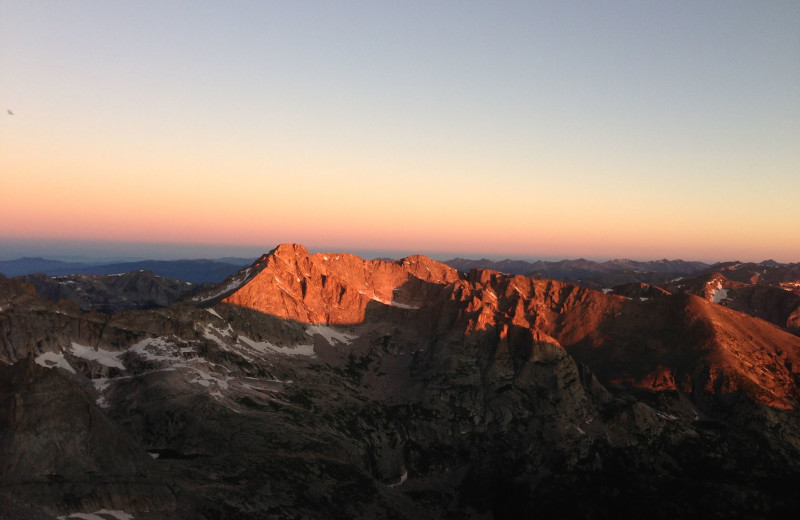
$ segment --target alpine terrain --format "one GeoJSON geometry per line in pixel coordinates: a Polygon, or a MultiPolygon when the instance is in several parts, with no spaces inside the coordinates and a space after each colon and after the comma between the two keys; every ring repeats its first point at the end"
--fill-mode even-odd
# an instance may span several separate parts
{"type": "Polygon", "coordinates": [[[800,279],[796,265],[672,263],[650,278],[628,276],[642,266],[623,263],[629,274],[607,287],[608,277],[580,285],[543,277],[544,263],[523,276],[468,265],[469,271],[416,255],[398,260],[365,260],[349,254],[311,254],[300,245],[283,244],[217,285],[198,287],[141,273],[116,278],[0,278],[0,518],[269,519],[320,518],[401,519],[613,518],[645,515],[652,518],[795,518],[800,508],[800,279]]]}

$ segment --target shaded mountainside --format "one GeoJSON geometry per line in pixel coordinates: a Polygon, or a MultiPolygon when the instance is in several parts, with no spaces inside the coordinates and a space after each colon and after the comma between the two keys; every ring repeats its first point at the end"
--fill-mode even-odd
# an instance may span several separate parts
{"type": "Polygon", "coordinates": [[[724,270],[693,278],[683,279],[664,285],[667,291],[694,294],[706,300],[769,322],[795,334],[800,334],[800,281],[793,279],[789,282],[784,281],[788,276],[780,275],[778,285],[769,285],[756,278],[753,283],[738,281],[727,278],[731,270],[724,270]]]}
{"type": "Polygon", "coordinates": [[[117,275],[69,275],[54,277],[41,274],[19,276],[17,279],[34,287],[37,295],[56,301],[63,300],[74,302],[83,310],[91,310],[108,313],[167,306],[196,290],[195,284],[165,278],[148,271],[133,271],[117,275]]]}
{"type": "Polygon", "coordinates": [[[635,284],[609,294],[565,283],[478,269],[465,273],[418,255],[395,261],[368,261],[346,254],[311,254],[299,245],[282,245],[214,288],[168,307],[107,315],[36,297],[32,287],[17,280],[0,280],[0,362],[11,365],[0,370],[0,448],[7,471],[0,476],[0,501],[54,515],[121,509],[137,518],[517,518],[534,515],[563,518],[610,518],[645,513],[653,517],[793,518],[800,505],[796,490],[800,482],[800,338],[768,322],[725,307],[707,296],[635,284]],[[30,399],[65,399],[71,404],[58,414],[30,399]],[[36,464],[6,463],[34,450],[44,454],[36,464]],[[64,426],[64,414],[93,419],[64,426]],[[108,472],[108,488],[94,487],[108,472]]]}

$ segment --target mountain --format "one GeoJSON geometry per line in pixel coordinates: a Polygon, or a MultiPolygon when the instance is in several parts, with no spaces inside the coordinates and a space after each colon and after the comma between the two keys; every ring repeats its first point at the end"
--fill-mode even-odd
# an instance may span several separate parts
{"type": "Polygon", "coordinates": [[[25,257],[13,260],[0,260],[0,272],[9,277],[36,273],[57,274],[71,274],[77,270],[86,268],[90,265],[84,263],[59,261],[46,259],[38,257],[25,257]]]}
{"type": "Polygon", "coordinates": [[[800,263],[788,264],[780,264],[772,260],[768,260],[758,264],[750,263],[731,262],[713,265],[710,270],[714,272],[719,272],[725,275],[729,279],[737,281],[756,284],[779,285],[787,282],[787,286],[800,287],[800,283],[795,283],[800,281],[800,263]]]}
{"type": "Polygon", "coordinates": [[[83,310],[92,310],[107,313],[113,313],[139,309],[168,306],[196,289],[195,284],[165,278],[148,271],[133,271],[115,275],[67,275],[55,277],[39,274],[18,276],[17,279],[34,287],[37,295],[54,301],[65,300],[73,302],[83,310]]]}
{"type": "Polygon", "coordinates": [[[146,260],[133,262],[89,264],[83,263],[64,262],[39,258],[22,258],[16,260],[0,261],[0,272],[10,277],[34,274],[46,274],[52,276],[62,276],[78,274],[110,275],[127,273],[133,271],[149,271],[159,276],[176,280],[198,284],[208,282],[218,283],[252,261],[246,259],[228,258],[224,261],[206,260],[146,260]]]}
{"type": "Polygon", "coordinates": [[[800,335],[800,273],[789,271],[771,273],[777,285],[767,284],[768,278],[761,273],[750,274],[745,271],[724,269],[719,272],[714,272],[696,277],[677,280],[664,286],[668,291],[691,293],[723,306],[769,322],[788,331],[800,335]],[[738,281],[725,276],[731,274],[739,280],[743,279],[749,281],[738,281]]]}
{"type": "Polygon", "coordinates": [[[606,293],[564,282],[476,269],[467,273],[418,255],[394,261],[365,260],[349,254],[311,254],[301,246],[284,243],[216,286],[165,307],[108,315],[37,297],[32,286],[16,279],[0,280],[0,365],[0,466],[20,469],[0,473],[0,504],[51,516],[117,511],[139,518],[474,518],[614,518],[645,514],[655,518],[793,518],[800,506],[800,337],[772,323],[725,306],[716,283],[696,289],[632,284],[606,293]],[[75,425],[64,425],[64,417],[75,414],[75,425]],[[18,457],[38,452],[37,461],[18,457]]]}

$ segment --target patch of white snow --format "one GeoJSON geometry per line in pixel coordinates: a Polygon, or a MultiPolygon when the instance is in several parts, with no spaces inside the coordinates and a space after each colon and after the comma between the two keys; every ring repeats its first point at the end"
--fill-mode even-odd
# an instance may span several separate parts
{"type": "Polygon", "coordinates": [[[74,513],[68,516],[61,516],[57,517],[57,520],[67,520],[71,519],[86,520],[108,520],[109,516],[116,520],[134,520],[133,515],[124,512],[120,510],[112,510],[102,509],[93,513],[74,513]]]}
{"type": "Polygon", "coordinates": [[[166,337],[157,337],[155,338],[147,338],[135,344],[129,348],[129,351],[135,353],[149,361],[157,361],[180,362],[184,360],[178,353],[184,353],[188,348],[180,348],[166,337]]]}
{"type": "Polygon", "coordinates": [[[319,335],[323,336],[330,345],[334,345],[334,342],[345,344],[350,344],[357,336],[350,335],[337,330],[329,326],[323,325],[309,325],[305,332],[310,336],[319,335]]]}
{"type": "Polygon", "coordinates": [[[390,302],[390,305],[397,308],[414,310],[418,310],[420,307],[400,303],[393,300],[393,301],[390,302]]]}
{"type": "Polygon", "coordinates": [[[238,338],[240,342],[257,351],[263,354],[270,352],[293,356],[306,356],[311,357],[315,356],[314,348],[313,344],[309,345],[285,346],[278,346],[266,341],[255,341],[245,336],[241,335],[238,338]]]}
{"type": "Polygon", "coordinates": [[[46,368],[52,368],[59,367],[74,374],[75,372],[74,368],[68,363],[61,352],[57,353],[48,351],[41,354],[34,359],[35,363],[46,368]]]}
{"type": "Polygon", "coordinates": [[[99,348],[95,349],[91,347],[85,346],[72,342],[71,345],[71,353],[77,357],[97,362],[105,366],[125,370],[125,365],[118,359],[124,352],[115,352],[104,350],[99,348]]]}
{"type": "Polygon", "coordinates": [[[189,381],[191,383],[197,383],[207,388],[214,384],[220,389],[224,390],[228,389],[228,382],[234,378],[228,376],[223,379],[215,377],[208,372],[199,369],[195,369],[196,378],[189,381]]]}
{"type": "Polygon", "coordinates": [[[722,282],[717,279],[714,291],[711,295],[710,300],[718,304],[729,297],[726,295],[729,294],[727,290],[722,288],[722,282]]]}

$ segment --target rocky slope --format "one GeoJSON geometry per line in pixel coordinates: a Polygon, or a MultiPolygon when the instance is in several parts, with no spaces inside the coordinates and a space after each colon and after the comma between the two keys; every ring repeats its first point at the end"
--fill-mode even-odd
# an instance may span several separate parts
{"type": "Polygon", "coordinates": [[[480,270],[464,273],[420,256],[394,261],[366,261],[348,254],[310,254],[298,245],[282,245],[208,292],[166,308],[106,315],[36,297],[31,287],[14,280],[0,280],[0,362],[11,365],[0,371],[0,447],[6,468],[25,468],[25,475],[7,471],[0,478],[0,502],[63,515],[118,509],[139,518],[516,518],[533,515],[564,518],[608,518],[646,513],[654,517],[790,518],[800,506],[795,490],[800,481],[800,338],[774,325],[723,306],[705,297],[637,285],[609,294],[564,283],[480,270]],[[66,427],[61,413],[39,413],[31,393],[64,405],[64,414],[92,419],[66,427]],[[42,452],[41,464],[20,465],[14,456],[42,452]],[[116,485],[95,490],[87,470],[116,485]],[[15,490],[24,479],[29,499],[20,504],[15,490]],[[53,470],[58,449],[65,451],[64,466],[53,470]],[[120,449],[92,448],[93,441],[120,449]],[[143,478],[154,488],[143,492],[143,478]],[[68,441],[77,436],[90,444],[68,441]]]}

